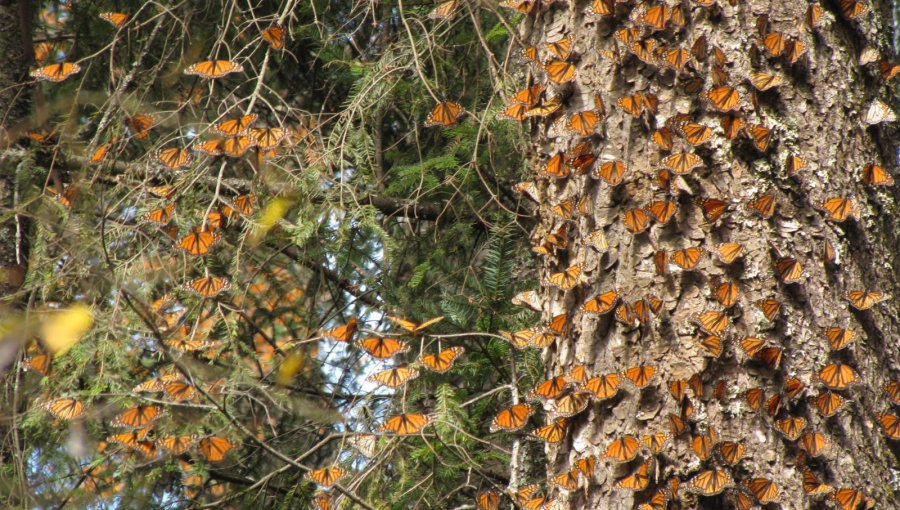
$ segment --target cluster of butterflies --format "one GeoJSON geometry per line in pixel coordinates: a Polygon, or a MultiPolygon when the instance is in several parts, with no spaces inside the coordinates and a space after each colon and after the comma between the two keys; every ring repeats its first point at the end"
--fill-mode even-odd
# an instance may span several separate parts
{"type": "MultiPolygon", "coordinates": [[[[530,75],[545,77],[514,93],[497,118],[522,122],[532,118],[544,126],[547,138],[574,137],[576,146],[549,155],[535,170],[535,179],[517,184],[514,189],[540,205],[540,213],[555,219],[555,225],[533,237],[533,251],[551,261],[571,249],[570,234],[578,218],[592,216],[592,201],[588,195],[573,195],[553,203],[546,183],[586,175],[614,188],[630,181],[628,163],[592,153],[593,138],[605,135],[605,119],[611,115],[602,96],[594,95],[588,108],[567,108],[567,92],[579,79],[579,58],[574,37],[566,36],[523,51],[524,58],[532,64],[530,75]]],[[[693,422],[695,400],[705,398],[702,372],[687,379],[672,379],[666,384],[679,412],[668,414],[669,431],[618,438],[597,454],[574,459],[568,470],[547,476],[548,486],[571,492],[592,482],[597,462],[629,463],[640,457],[637,467],[614,482],[615,489],[639,492],[651,487],[659,464],[659,456],[675,437],[690,436],[690,448],[704,467],[684,481],[674,476],[638,507],[644,510],[664,510],[683,490],[702,496],[712,496],[728,491],[738,509],[779,501],[781,489],[766,477],[738,475],[745,448],[743,441],[719,439],[716,429],[693,422]]],[[[619,67],[626,64],[630,56],[661,74],[673,73],[683,94],[697,96],[710,114],[718,116],[721,137],[733,141],[744,135],[758,152],[765,155],[775,142],[775,130],[742,115],[748,95],[754,110],[759,111],[761,98],[777,92],[787,79],[773,70],[757,69],[748,74],[745,92],[728,73],[728,56],[701,36],[684,48],[659,42],[666,32],[677,32],[687,23],[684,4],[644,3],[630,11],[631,24],[614,30],[612,48],[598,50],[601,58],[619,67]],[[713,87],[704,90],[706,79],[697,72],[706,61],[713,87]]],[[[796,377],[785,376],[782,389],[767,398],[763,388],[748,388],[743,394],[744,405],[769,417],[772,428],[797,449],[804,493],[812,497],[826,496],[844,510],[875,505],[859,489],[821,484],[808,461],[827,458],[832,439],[815,429],[803,414],[807,402],[824,420],[841,411],[860,376],[851,365],[836,360],[820,366],[814,375],[816,390],[796,377]]],[[[662,122],[658,121],[660,101],[649,87],[617,98],[615,103],[624,115],[646,119],[650,138],[662,153],[655,181],[665,197],[625,209],[621,216],[623,230],[633,235],[663,228],[679,215],[679,195],[690,190],[684,179],[706,165],[702,154],[694,151],[718,137],[716,130],[680,112],[662,122]]],[[[530,436],[551,444],[563,441],[573,418],[594,403],[615,398],[622,383],[638,390],[645,388],[664,367],[642,365],[589,378],[582,366],[537,384],[526,398],[542,401],[547,423],[531,431],[530,436]]],[[[690,320],[700,334],[696,342],[706,357],[719,360],[725,348],[735,308],[743,297],[739,282],[720,278],[712,282],[713,296],[719,307],[692,314],[690,320]]],[[[609,315],[628,329],[650,324],[666,305],[656,294],[627,302],[617,290],[608,290],[580,304],[580,314],[609,315]]],[[[653,259],[656,275],[667,276],[673,266],[684,272],[697,271],[708,258],[727,266],[735,263],[746,251],[740,243],[726,242],[711,246],[685,246],[672,251],[657,246],[653,259]]],[[[750,48],[752,62],[780,60],[787,66],[800,64],[809,49],[802,30],[789,34],[772,29],[767,15],[757,18],[757,36],[750,48]]],[[[503,334],[515,348],[545,348],[569,336],[571,319],[565,312],[533,327],[503,334]]],[[[747,363],[778,372],[785,350],[777,340],[748,336],[733,338],[747,363]]],[[[826,219],[839,224],[860,217],[859,205],[851,196],[822,196],[813,203],[826,219]]],[[[547,275],[542,285],[566,291],[591,282],[580,255],[575,262],[547,275]]],[[[494,417],[490,431],[516,431],[524,427],[537,409],[530,404],[517,402],[494,417]]],[[[530,509],[567,508],[561,501],[541,494],[538,484],[506,492],[517,506],[530,509]]],[[[772,246],[774,276],[785,284],[801,284],[805,279],[802,262],[772,246]]],[[[726,197],[700,197],[692,200],[707,223],[713,225],[732,215],[733,205],[726,197]]],[[[425,126],[451,126],[466,112],[460,103],[443,100],[427,116],[425,126]]],[[[590,24],[619,18],[630,2],[594,0],[585,15],[590,24]]],[[[777,214],[777,194],[763,191],[743,206],[747,215],[767,220],[777,214]]],[[[875,97],[859,118],[865,126],[898,120],[891,106],[875,97]]],[[[838,353],[854,343],[856,332],[836,325],[821,330],[829,351],[838,353]]],[[[878,291],[849,290],[843,294],[852,310],[864,311],[889,298],[878,291]]],[[[871,162],[859,170],[858,180],[867,186],[893,186],[893,177],[880,166],[871,162]]],[[[557,4],[571,7],[571,2],[508,0],[499,4],[530,16],[557,4]]],[[[885,83],[900,73],[900,66],[881,59],[876,50],[865,48],[859,64],[877,64],[885,83]]],[[[610,250],[604,228],[598,228],[575,240],[576,245],[602,254],[610,250]]],[[[780,320],[782,305],[777,299],[764,297],[752,303],[771,324],[780,320]]],[[[888,439],[900,440],[900,418],[889,410],[876,416],[888,439]]],[[[809,5],[804,22],[810,32],[821,29],[826,10],[816,1],[809,5]]],[[[512,302],[539,312],[547,311],[537,290],[518,294],[512,302]]],[[[840,0],[840,14],[851,22],[868,10],[864,1],[840,0]]],[[[496,510],[504,494],[492,489],[476,495],[477,509],[496,510]]],[[[788,154],[782,166],[787,177],[797,176],[808,164],[799,154],[788,154]]],[[[891,402],[899,404],[900,383],[891,380],[883,388],[891,402]]],[[[835,247],[827,238],[822,249],[825,265],[836,264],[835,247]]],[[[719,379],[713,392],[714,399],[725,402],[727,382],[719,379]]],[[[714,0],[692,0],[692,6],[715,9],[714,0]]],[[[451,2],[441,4],[445,16],[452,12],[451,2]]]]}

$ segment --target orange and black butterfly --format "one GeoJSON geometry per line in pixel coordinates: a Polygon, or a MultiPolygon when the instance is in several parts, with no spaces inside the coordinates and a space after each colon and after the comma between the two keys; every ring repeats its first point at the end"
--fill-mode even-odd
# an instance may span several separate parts
{"type": "Polygon", "coordinates": [[[703,166],[703,161],[700,157],[693,153],[682,152],[672,154],[664,158],[660,162],[661,165],[670,170],[677,175],[684,175],[688,174],[694,169],[703,166]]]}
{"type": "Polygon", "coordinates": [[[312,470],[305,473],[304,477],[323,487],[331,487],[347,474],[348,474],[348,471],[338,466],[334,466],[330,468],[324,468],[316,470],[312,470]]]}
{"type": "Polygon", "coordinates": [[[354,448],[367,458],[373,458],[375,455],[375,451],[377,444],[377,437],[373,434],[355,434],[347,437],[348,444],[354,448]]]}
{"type": "Polygon", "coordinates": [[[283,26],[277,24],[273,24],[262,32],[262,38],[274,49],[279,49],[283,48],[285,39],[285,30],[283,26]]]}
{"type": "Polygon", "coordinates": [[[197,295],[204,298],[211,298],[225,292],[231,288],[231,283],[229,279],[224,277],[210,276],[192,279],[183,285],[183,289],[192,292],[197,295]]]}
{"type": "Polygon", "coordinates": [[[256,146],[257,142],[252,136],[236,136],[238,137],[227,138],[218,142],[218,149],[220,153],[230,157],[239,158],[243,156],[248,150],[256,146]]]}
{"type": "Polygon", "coordinates": [[[102,12],[97,16],[101,19],[111,23],[114,27],[119,28],[129,19],[129,15],[124,13],[114,12],[102,12]]]}
{"type": "Polygon", "coordinates": [[[569,382],[565,376],[558,376],[546,380],[537,385],[528,395],[528,399],[549,400],[558,398],[565,390],[569,386],[569,382]]]}
{"type": "Polygon", "coordinates": [[[142,220],[162,225],[168,224],[175,212],[175,204],[170,204],[164,207],[152,210],[141,216],[142,220]]]}
{"type": "Polygon", "coordinates": [[[410,435],[419,433],[424,428],[431,423],[431,418],[425,415],[419,414],[400,414],[389,418],[379,427],[379,431],[399,435],[410,435]]]}
{"type": "Polygon", "coordinates": [[[780,302],[774,299],[761,299],[754,303],[763,313],[767,319],[774,322],[779,317],[782,306],[780,302]]]}
{"type": "Polygon", "coordinates": [[[283,140],[287,137],[287,129],[275,127],[273,128],[250,128],[249,133],[251,138],[255,141],[258,148],[265,150],[273,149],[275,147],[283,140]]]}
{"type": "Polygon", "coordinates": [[[802,487],[805,494],[810,495],[819,495],[832,493],[835,490],[832,486],[822,483],[815,474],[807,467],[801,467],[802,483],[802,487]]]}
{"type": "Polygon", "coordinates": [[[709,222],[714,222],[724,214],[727,210],[727,205],[723,200],[712,198],[699,198],[694,202],[701,208],[704,218],[709,222]]]}
{"type": "Polygon", "coordinates": [[[154,115],[146,114],[138,114],[127,118],[123,121],[134,139],[144,139],[149,135],[149,131],[153,126],[156,121],[156,117],[154,115]]]}
{"type": "Polygon", "coordinates": [[[69,398],[62,398],[46,402],[41,407],[51,413],[57,418],[65,421],[69,421],[81,417],[85,411],[85,407],[83,403],[75,399],[69,398]]]}
{"type": "Polygon", "coordinates": [[[889,298],[880,292],[865,290],[867,291],[847,291],[844,296],[850,303],[853,308],[859,310],[866,310],[879,303],[889,298]]]}
{"type": "Polygon", "coordinates": [[[620,376],[616,373],[611,373],[588,379],[581,385],[581,388],[594,394],[595,398],[602,401],[614,397],[618,392],[621,381],[620,376]]]}
{"type": "Polygon", "coordinates": [[[900,406],[900,380],[892,380],[884,383],[883,388],[885,392],[890,398],[893,403],[900,406]]]}
{"type": "Polygon", "coordinates": [[[761,152],[765,152],[768,148],[772,138],[772,130],[764,126],[756,124],[751,124],[746,126],[745,131],[751,139],[755,147],[761,152]]]}
{"type": "Polygon", "coordinates": [[[634,367],[628,369],[622,374],[624,378],[630,381],[636,388],[643,388],[647,386],[657,372],[657,368],[653,365],[642,365],[634,367]]]}
{"type": "Polygon", "coordinates": [[[62,62],[54,64],[46,65],[30,72],[29,75],[40,80],[55,82],[61,82],[80,72],[81,68],[77,63],[62,62]]]}
{"type": "Polygon", "coordinates": [[[626,211],[623,216],[623,222],[627,230],[633,234],[637,234],[646,230],[649,225],[649,217],[646,211],[641,208],[634,208],[626,211]]]}
{"type": "Polygon", "coordinates": [[[709,459],[713,455],[715,446],[717,445],[718,441],[717,435],[714,428],[710,427],[706,432],[692,437],[691,444],[691,449],[696,456],[702,461],[709,459]]]}
{"type": "Polygon", "coordinates": [[[780,419],[775,421],[775,427],[784,437],[790,441],[796,441],[800,436],[807,425],[807,420],[802,417],[786,417],[788,418],[780,419]]]}
{"type": "Polygon", "coordinates": [[[464,353],[465,349],[459,346],[455,346],[443,350],[437,354],[428,354],[420,356],[417,361],[426,367],[435,372],[441,373],[445,372],[451,368],[458,357],[464,353]]]}
{"type": "Polygon", "coordinates": [[[719,336],[727,330],[730,325],[729,317],[723,312],[709,311],[705,311],[691,316],[691,321],[698,326],[700,330],[709,335],[719,336]]]}
{"type": "Polygon", "coordinates": [[[407,331],[410,335],[417,336],[421,334],[426,329],[433,325],[443,321],[444,317],[442,316],[436,317],[425,321],[421,323],[417,323],[396,317],[387,316],[387,318],[407,331]]]}
{"type": "Polygon", "coordinates": [[[857,374],[850,366],[839,363],[832,363],[823,367],[817,374],[818,378],[830,389],[843,390],[858,380],[857,374]]]}
{"type": "Polygon", "coordinates": [[[660,47],[657,51],[657,58],[660,64],[668,68],[678,71],[682,70],[689,61],[691,57],[689,50],[682,48],[676,48],[672,49],[664,47],[660,47]]]}
{"type": "Polygon", "coordinates": [[[514,431],[520,429],[527,423],[528,419],[534,412],[534,408],[528,404],[520,403],[503,410],[495,416],[490,425],[490,431],[494,432],[498,430],[514,431]]]}
{"type": "Polygon", "coordinates": [[[762,71],[753,71],[750,75],[750,81],[755,88],[760,91],[766,91],[782,84],[783,80],[780,76],[762,71]]]}
{"type": "Polygon", "coordinates": [[[198,444],[198,448],[201,454],[210,462],[218,462],[224,459],[226,454],[231,450],[237,446],[237,443],[231,441],[225,438],[215,436],[211,436],[200,440],[198,444]]]}
{"type": "Polygon", "coordinates": [[[618,299],[618,292],[614,290],[602,294],[586,302],[582,306],[582,310],[588,313],[605,314],[612,311],[618,299]]]}
{"type": "Polygon", "coordinates": [[[801,380],[795,377],[786,377],[783,386],[783,392],[785,396],[786,400],[790,401],[798,396],[802,392],[805,390],[806,386],[801,380]]]}
{"type": "Polygon", "coordinates": [[[349,342],[353,337],[357,329],[358,323],[356,317],[351,317],[347,324],[342,325],[329,329],[321,330],[321,336],[325,338],[341,342],[349,342]]]}
{"type": "Polygon", "coordinates": [[[195,75],[207,79],[217,79],[225,76],[231,73],[239,72],[243,72],[243,67],[235,61],[227,60],[210,60],[196,63],[185,68],[183,72],[186,75],[195,75]]]}
{"type": "Polygon", "coordinates": [[[366,378],[367,381],[374,382],[393,388],[397,388],[418,377],[419,373],[416,369],[405,367],[397,367],[384,370],[371,375],[366,378]]]}
{"type": "Polygon", "coordinates": [[[888,438],[894,440],[900,440],[900,418],[896,415],[888,413],[883,413],[877,416],[888,438]]]}
{"type": "Polygon", "coordinates": [[[548,80],[558,85],[560,85],[574,80],[578,74],[575,66],[573,63],[563,60],[551,60],[543,65],[543,68],[547,75],[548,80]]]}
{"type": "Polygon", "coordinates": [[[723,351],[723,344],[720,336],[711,335],[707,335],[699,341],[700,346],[704,349],[705,355],[715,358],[719,357],[723,351]]]}
{"type": "Polygon", "coordinates": [[[819,206],[827,215],[827,219],[836,222],[843,222],[849,217],[858,217],[858,209],[853,200],[849,198],[834,197],[825,199],[819,206]]]}
{"type": "Polygon", "coordinates": [[[458,118],[462,116],[466,111],[464,107],[458,103],[447,100],[439,103],[435,106],[426,118],[425,123],[425,127],[440,125],[446,127],[456,124],[458,118]]]}
{"type": "Polygon", "coordinates": [[[729,112],[740,108],[740,96],[737,90],[728,86],[720,86],[702,94],[701,97],[710,103],[713,108],[720,112],[729,112]]]}
{"type": "Polygon", "coordinates": [[[801,264],[795,259],[791,257],[782,257],[777,260],[775,266],[776,272],[782,282],[787,284],[796,283],[803,279],[803,273],[801,264]]]}
{"type": "Polygon", "coordinates": [[[641,446],[639,441],[635,436],[627,435],[619,439],[611,442],[607,447],[605,451],[606,457],[620,463],[628,462],[635,458],[641,446]]]}
{"type": "Polygon", "coordinates": [[[653,453],[655,454],[660,453],[662,449],[671,439],[671,435],[664,432],[658,432],[653,434],[643,435],[640,440],[642,445],[653,453]]]}
{"type": "Polygon", "coordinates": [[[779,489],[776,483],[766,478],[752,478],[748,480],[745,480],[742,484],[756,499],[760,504],[766,504],[778,500],[779,496],[779,489]]]}
{"type": "Polygon", "coordinates": [[[193,159],[190,153],[187,149],[176,147],[158,149],[152,155],[152,159],[169,169],[173,170],[188,166],[192,163],[193,159]]]}
{"type": "MultiPolygon", "coordinates": [[[[483,491],[477,494],[475,500],[477,510],[499,510],[500,495],[498,492],[487,490],[488,491],[483,491]]],[[[453,0],[450,2],[446,2],[455,4],[457,0],[453,0]]]]}
{"type": "Polygon", "coordinates": [[[828,327],[822,329],[822,333],[828,341],[831,348],[834,351],[843,349],[852,343],[855,338],[855,333],[852,331],[847,329],[836,327],[828,327]]]}
{"type": "Polygon", "coordinates": [[[257,114],[249,114],[238,117],[227,119],[214,124],[211,129],[212,131],[227,137],[235,137],[247,134],[250,127],[257,118],[257,114]]]}
{"type": "Polygon", "coordinates": [[[548,443],[559,443],[565,436],[568,423],[568,418],[562,417],[550,424],[539,428],[531,432],[532,436],[548,443]]]}
{"type": "Polygon", "coordinates": [[[176,455],[179,455],[185,452],[192,447],[197,438],[193,435],[186,435],[182,436],[164,436],[157,439],[156,444],[160,447],[169,451],[176,455]]]}
{"type": "Polygon", "coordinates": [[[689,247],[673,252],[670,258],[672,262],[684,270],[687,271],[694,269],[706,251],[699,247],[689,247]]]}
{"type": "Polygon", "coordinates": [[[775,211],[776,204],[775,195],[770,193],[771,194],[764,194],[750,201],[748,205],[751,211],[765,219],[768,219],[772,217],[775,211]]]}
{"type": "Polygon", "coordinates": [[[871,186],[890,186],[894,184],[894,180],[892,176],[880,166],[873,163],[867,163],[864,167],[862,173],[862,179],[864,184],[871,186]]]}
{"type": "Polygon", "coordinates": [[[552,415],[555,417],[570,417],[578,414],[585,410],[589,404],[592,394],[586,391],[577,391],[560,397],[553,402],[552,409],[552,415]]]}
{"type": "Polygon", "coordinates": [[[813,400],[815,406],[824,417],[829,417],[833,415],[845,405],[845,399],[839,394],[829,391],[821,391],[813,400]]]}
{"type": "Polygon", "coordinates": [[[740,292],[738,285],[734,282],[723,282],[716,286],[715,295],[718,302],[725,308],[732,308],[737,302],[740,292]]]}
{"type": "Polygon", "coordinates": [[[743,253],[743,247],[740,243],[727,242],[725,243],[721,243],[715,247],[720,261],[726,264],[731,264],[743,253]]]}
{"type": "Polygon", "coordinates": [[[178,248],[193,256],[204,256],[209,253],[210,249],[219,241],[220,237],[211,231],[197,228],[186,236],[180,239],[177,245],[178,248]]]}
{"type": "Polygon", "coordinates": [[[830,447],[831,443],[825,435],[820,433],[807,432],[801,436],[799,445],[810,457],[818,457],[824,454],[830,447]]]}
{"type": "Polygon", "coordinates": [[[733,480],[731,475],[727,470],[719,469],[713,469],[701,472],[688,481],[687,484],[689,490],[704,496],[712,496],[721,493],[726,488],[733,486],[733,480]]]}
{"type": "Polygon", "coordinates": [[[164,384],[164,391],[167,397],[172,400],[178,402],[192,401],[195,402],[199,401],[200,394],[192,384],[184,380],[178,379],[164,384]]]}
{"type": "Polygon", "coordinates": [[[614,487],[620,490],[628,490],[636,492],[642,491],[648,487],[650,481],[649,472],[650,462],[643,462],[635,472],[620,479],[615,482],[614,487]]]}
{"type": "Polygon", "coordinates": [[[394,338],[388,337],[379,338],[377,337],[369,337],[357,341],[356,344],[365,350],[372,356],[379,359],[386,359],[391,357],[396,354],[408,352],[410,348],[408,343],[394,338]]]}
{"type": "Polygon", "coordinates": [[[113,426],[135,428],[145,428],[163,415],[163,408],[155,405],[136,405],[124,411],[115,417],[111,423],[113,426]]]}
{"type": "Polygon", "coordinates": [[[868,11],[868,5],[862,1],[856,0],[840,0],[839,4],[842,16],[848,20],[853,20],[857,18],[862,14],[868,11]]]}
{"type": "Polygon", "coordinates": [[[743,457],[745,452],[745,448],[742,442],[724,441],[717,445],[718,452],[726,463],[730,465],[736,465],[743,457]]]}
{"type": "Polygon", "coordinates": [[[617,186],[623,182],[623,178],[627,171],[626,165],[622,161],[616,160],[604,162],[596,171],[596,175],[604,180],[608,184],[611,186],[617,186]]]}
{"type": "Polygon", "coordinates": [[[568,267],[565,271],[554,273],[549,276],[547,281],[552,285],[559,287],[560,289],[567,290],[573,288],[578,282],[582,272],[581,267],[577,264],[568,267]]]}
{"type": "Polygon", "coordinates": [[[677,204],[671,201],[661,200],[652,202],[648,205],[647,210],[659,224],[666,224],[672,219],[677,212],[677,204]]]}
{"type": "Polygon", "coordinates": [[[458,4],[458,0],[449,0],[439,4],[431,11],[426,15],[431,19],[447,19],[453,16],[454,13],[458,4]]]}
{"type": "Polygon", "coordinates": [[[678,124],[676,131],[678,133],[693,146],[698,146],[703,144],[711,138],[713,133],[712,129],[700,123],[688,122],[684,122],[678,124]]]}

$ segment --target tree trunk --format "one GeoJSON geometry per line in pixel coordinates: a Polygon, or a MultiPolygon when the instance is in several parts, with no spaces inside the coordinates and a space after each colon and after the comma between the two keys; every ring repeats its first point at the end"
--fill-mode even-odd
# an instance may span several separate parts
{"type": "MultiPolygon", "coordinates": [[[[900,323],[900,302],[896,188],[865,185],[860,177],[867,162],[895,170],[896,124],[867,125],[863,119],[874,97],[891,103],[878,64],[859,65],[861,49],[874,45],[890,61],[891,7],[883,3],[848,21],[836,2],[823,2],[825,16],[814,30],[804,22],[808,2],[719,1],[709,8],[681,1],[687,24],[655,32],[643,25],[640,37],[671,48],[688,48],[704,33],[711,53],[693,58],[681,72],[643,62],[614,38],[614,31],[633,24],[641,7],[618,3],[615,16],[590,16],[591,5],[545,2],[522,20],[520,37],[550,59],[545,44],[567,35],[574,39],[575,81],[554,88],[563,95],[563,117],[592,108],[595,95],[601,95],[608,115],[597,135],[587,138],[567,133],[554,137],[556,116],[543,119],[532,132],[536,174],[557,151],[569,151],[587,139],[600,161],[621,160],[628,166],[622,185],[613,187],[595,175],[536,180],[543,196],[535,239],[569,223],[568,247],[540,260],[545,319],[568,312],[573,332],[545,352],[547,377],[563,374],[582,363],[592,377],[646,364],[658,369],[650,384],[641,390],[627,384],[616,398],[594,403],[570,420],[565,440],[546,446],[547,479],[571,469],[582,455],[600,454],[594,479],[573,492],[551,490],[572,508],[631,509],[678,477],[681,508],[728,508],[745,481],[762,476],[778,483],[782,508],[824,507],[823,498],[805,495],[800,472],[804,466],[834,488],[858,488],[880,508],[900,508],[897,490],[898,442],[888,439],[877,417],[892,407],[881,387],[900,373],[900,347],[895,339],[900,323]],[[672,439],[657,456],[643,450],[634,461],[619,464],[603,457],[608,443],[627,434],[638,436],[670,430],[669,414],[681,415],[683,407],[668,390],[668,382],[701,374],[703,396],[686,391],[694,413],[686,419],[688,431],[672,439]],[[726,82],[740,93],[738,118],[773,129],[768,149],[759,151],[744,132],[729,141],[719,123],[724,116],[699,95],[713,88],[714,47],[724,52],[726,82]],[[617,288],[620,305],[657,295],[664,309],[639,326],[625,326],[611,314],[600,315],[581,312],[584,301],[617,288]],[[828,363],[847,363],[859,376],[857,385],[836,392],[848,401],[833,417],[825,418],[810,399],[825,389],[816,374],[828,363]],[[823,433],[832,444],[829,452],[817,458],[798,458],[801,448],[776,430],[776,420],[802,416],[807,422],[804,432],[823,433]],[[713,427],[721,441],[742,441],[747,454],[736,466],[728,466],[718,454],[702,462],[691,449],[692,437],[713,427]],[[672,122],[674,148],[663,151],[650,136],[679,112],[714,130],[710,140],[693,148],[672,122]],[[662,157],[681,151],[695,152],[704,162],[682,178],[682,192],[670,195],[656,179],[662,157]],[[702,334],[690,318],[704,311],[724,312],[731,327],[721,336],[725,352],[713,359],[698,344],[702,334]],[[634,235],[625,228],[625,212],[668,197],[679,209],[667,225],[652,219],[648,230],[634,235]],[[765,409],[751,410],[745,397],[746,389],[762,387],[766,399],[781,392],[786,378],[796,377],[807,386],[772,418],[765,409]],[[688,482],[699,472],[717,467],[730,473],[735,482],[719,495],[700,497],[688,482]],[[770,57],[760,38],[778,31],[805,44],[809,50],[791,65],[787,56],[770,57]],[[774,369],[744,353],[740,339],[750,336],[784,350],[781,365],[774,369]],[[658,95],[659,112],[632,117],[616,101],[640,91],[658,95]],[[842,222],[829,221],[820,205],[831,197],[849,197],[859,206],[859,216],[842,222]],[[644,460],[650,460],[650,486],[639,492],[614,489],[617,480],[635,471],[644,460]],[[851,309],[844,292],[869,289],[895,297],[864,311],[851,309]],[[591,213],[565,221],[549,209],[569,197],[588,196],[591,213]],[[834,325],[856,332],[855,344],[834,353],[821,330],[834,325]],[[751,100],[754,90],[748,78],[753,70],[779,75],[784,83],[751,100]],[[776,276],[776,260],[793,256],[802,266],[802,279],[789,285],[776,276]],[[584,269],[573,289],[562,290],[548,283],[549,276],[577,263],[584,269]],[[673,251],[698,246],[706,250],[695,269],[683,270],[672,263],[673,251]],[[736,306],[725,309],[713,292],[719,282],[737,282],[740,293],[736,306]],[[697,201],[706,198],[724,199],[729,209],[719,220],[706,220],[697,201]],[[729,265],[719,260],[715,247],[724,241],[743,244],[743,256],[729,265]],[[604,255],[584,245],[588,233],[603,227],[610,249],[604,255]],[[766,194],[775,195],[775,213],[768,219],[754,212],[750,202],[766,194]],[[783,304],[779,318],[767,320],[755,302],[771,298],[783,304]],[[668,274],[657,275],[653,257],[659,249],[669,252],[668,274]],[[790,154],[806,160],[806,167],[789,176],[784,165],[790,154]],[[823,263],[824,244],[829,241],[838,255],[835,264],[823,263]],[[684,91],[692,76],[705,80],[699,92],[684,91]],[[621,65],[599,53],[616,48],[622,57],[621,65]],[[760,14],[768,14],[768,28],[756,24],[760,14]],[[724,381],[721,399],[712,394],[719,381],[724,381]]],[[[536,81],[546,74],[535,66],[536,81]]]]}

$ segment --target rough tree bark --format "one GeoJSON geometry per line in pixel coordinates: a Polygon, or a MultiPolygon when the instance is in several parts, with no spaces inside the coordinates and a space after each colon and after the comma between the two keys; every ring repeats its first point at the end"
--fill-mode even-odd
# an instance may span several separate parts
{"type": "MultiPolygon", "coordinates": [[[[679,3],[688,18],[685,27],[653,32],[644,26],[640,35],[672,48],[689,48],[702,35],[725,53],[727,83],[740,91],[740,118],[773,129],[773,140],[766,151],[758,151],[744,134],[728,141],[719,125],[722,114],[681,86],[693,75],[704,79],[703,92],[712,89],[713,56],[691,62],[680,74],[643,62],[614,40],[614,31],[633,24],[640,7],[618,3],[615,16],[590,18],[591,2],[546,2],[522,20],[520,37],[548,57],[544,44],[567,35],[573,37],[577,78],[559,88],[566,115],[590,108],[597,93],[606,104],[607,118],[590,145],[602,161],[623,160],[628,168],[624,183],[614,188],[590,175],[538,180],[543,197],[535,239],[555,229],[562,221],[549,207],[569,197],[589,196],[592,213],[570,221],[568,248],[542,260],[541,280],[578,262],[585,272],[571,291],[543,284],[545,319],[568,312],[573,332],[545,353],[548,377],[567,373],[574,365],[584,364],[590,377],[644,364],[659,368],[654,380],[642,391],[632,388],[571,418],[564,442],[547,446],[547,478],[573,468],[575,458],[600,453],[595,478],[583,489],[567,492],[554,489],[571,508],[631,509],[675,476],[681,479],[681,508],[728,508],[739,483],[754,477],[767,477],[779,484],[781,508],[829,507],[828,499],[808,497],[802,489],[798,443],[780,436],[767,412],[751,410],[743,397],[745,389],[763,387],[767,398],[781,391],[786,376],[798,377],[807,388],[778,413],[777,418],[800,416],[809,421],[805,431],[824,433],[833,444],[829,454],[806,462],[823,481],[834,486],[859,488],[881,508],[900,508],[897,480],[900,446],[886,436],[876,416],[891,407],[881,385],[900,374],[900,296],[897,186],[877,188],[861,183],[861,171],[868,162],[896,170],[896,125],[867,126],[862,119],[873,98],[891,99],[877,64],[859,65],[861,49],[874,46],[890,61],[891,7],[882,1],[851,22],[843,16],[838,2],[822,2],[826,16],[814,31],[803,24],[808,2],[716,0],[718,5],[699,7],[695,1],[679,3]],[[662,158],[669,154],[651,141],[651,133],[679,112],[713,129],[712,139],[694,149],[676,134],[673,151],[694,151],[705,163],[683,178],[688,190],[677,195],[678,212],[668,225],[655,224],[636,236],[624,229],[623,212],[665,198],[656,176],[662,158]],[[651,469],[651,485],[641,493],[614,490],[614,481],[634,471],[647,453],[624,465],[601,459],[607,443],[626,434],[640,435],[669,430],[668,414],[681,412],[666,383],[700,373],[705,387],[703,398],[686,392],[694,408],[689,431],[670,442],[651,469]],[[706,310],[722,311],[710,287],[719,279],[736,282],[741,290],[738,304],[727,312],[731,326],[723,336],[725,351],[718,360],[704,355],[691,315],[706,310]],[[641,327],[624,327],[609,314],[600,316],[580,312],[584,301],[615,288],[628,303],[654,295],[664,300],[663,311],[641,327]],[[808,399],[823,389],[816,375],[825,364],[839,361],[854,367],[861,383],[840,393],[849,402],[831,418],[824,418],[808,399]],[[699,461],[691,451],[691,436],[713,426],[720,440],[743,441],[748,455],[735,467],[727,467],[719,460],[699,461]],[[769,57],[760,45],[757,18],[764,13],[769,17],[768,33],[779,31],[804,43],[810,50],[793,65],[783,57],[769,57]],[[684,482],[700,471],[721,465],[733,475],[735,486],[712,498],[691,494],[684,482]],[[656,275],[654,253],[658,250],[672,251],[697,245],[708,250],[694,270],[684,271],[670,264],[669,275],[656,275]],[[738,339],[752,335],[784,349],[782,365],[775,371],[745,356],[738,339]],[[818,206],[826,197],[850,197],[859,205],[860,217],[841,223],[828,221],[818,206]],[[659,96],[659,113],[635,118],[616,105],[616,101],[639,90],[659,96]],[[845,291],[872,289],[895,297],[866,311],[852,310],[844,296],[845,291]],[[782,76],[782,86],[759,95],[759,106],[753,107],[748,77],[756,69],[782,76]],[[848,349],[832,353],[820,329],[837,325],[856,332],[858,340],[848,349]],[[776,278],[774,264],[779,256],[795,257],[804,268],[801,282],[788,285],[776,278]],[[705,197],[723,198],[730,209],[717,222],[706,222],[694,200],[705,197]],[[744,244],[742,259],[726,266],[714,254],[716,244],[728,241],[744,244]],[[769,220],[751,212],[748,203],[766,192],[775,195],[776,211],[769,220]],[[603,227],[610,251],[602,255],[580,244],[593,229],[603,227]],[[780,318],[771,323],[753,303],[769,297],[783,304],[780,318]],[[793,177],[785,172],[785,160],[792,153],[809,163],[793,177]],[[837,264],[823,264],[824,241],[830,241],[837,252],[837,264]],[[624,63],[617,64],[597,52],[618,46],[624,63]],[[724,398],[712,397],[713,386],[724,379],[724,398]]],[[[536,173],[556,151],[570,150],[585,138],[572,135],[552,136],[552,116],[532,127],[536,173]]],[[[537,83],[545,74],[535,66],[537,83]]]]}

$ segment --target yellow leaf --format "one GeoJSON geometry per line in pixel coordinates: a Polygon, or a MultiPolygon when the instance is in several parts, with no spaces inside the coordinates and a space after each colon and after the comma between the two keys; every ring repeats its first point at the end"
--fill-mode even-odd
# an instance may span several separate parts
{"type": "Polygon", "coordinates": [[[93,323],[93,318],[90,308],[82,304],[77,304],[67,309],[48,312],[44,318],[40,327],[40,335],[46,347],[55,355],[62,355],[78,342],[90,329],[93,323]]]}

